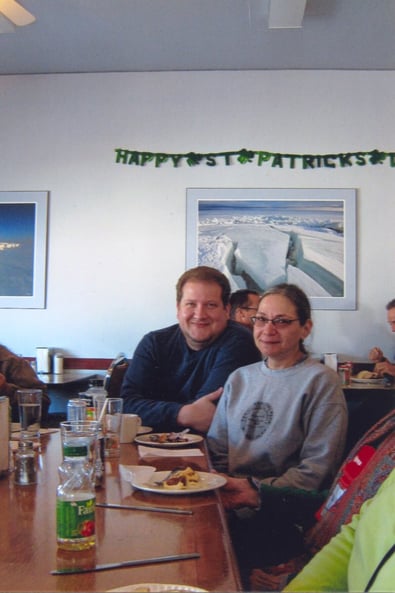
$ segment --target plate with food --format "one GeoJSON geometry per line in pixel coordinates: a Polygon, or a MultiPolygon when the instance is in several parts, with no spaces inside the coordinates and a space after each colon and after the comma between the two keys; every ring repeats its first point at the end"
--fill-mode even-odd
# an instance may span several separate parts
{"type": "Polygon", "coordinates": [[[150,445],[158,447],[182,447],[191,444],[195,444],[202,441],[203,437],[199,435],[191,434],[182,431],[180,432],[152,433],[141,435],[137,435],[135,439],[134,439],[136,443],[144,445],[150,445]]]}
{"type": "Polygon", "coordinates": [[[200,493],[212,490],[221,487],[226,484],[226,479],[222,475],[213,473],[198,471],[188,466],[183,469],[177,468],[171,471],[157,471],[151,474],[148,479],[142,479],[137,476],[133,477],[132,482],[132,486],[137,489],[154,493],[169,494],[185,494],[200,493]]]}
{"type": "Polygon", "coordinates": [[[359,372],[358,371],[357,375],[351,377],[351,381],[355,383],[375,384],[379,384],[383,383],[383,378],[379,377],[378,373],[371,371],[367,370],[363,370],[359,372]]]}
{"type": "Polygon", "coordinates": [[[171,584],[149,583],[139,583],[109,590],[109,592],[116,593],[160,593],[164,592],[169,593],[191,593],[206,592],[208,590],[192,586],[171,584]]]}

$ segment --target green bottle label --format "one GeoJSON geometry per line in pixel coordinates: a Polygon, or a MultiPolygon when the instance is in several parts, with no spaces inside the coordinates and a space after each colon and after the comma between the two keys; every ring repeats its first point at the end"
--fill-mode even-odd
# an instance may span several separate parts
{"type": "Polygon", "coordinates": [[[88,449],[86,445],[80,446],[82,445],[65,445],[63,449],[64,455],[66,457],[86,457],[88,454],[88,449]]]}
{"type": "Polygon", "coordinates": [[[56,508],[57,532],[58,539],[77,539],[92,537],[95,533],[95,497],[85,500],[78,500],[70,501],[57,499],[56,508]]]}

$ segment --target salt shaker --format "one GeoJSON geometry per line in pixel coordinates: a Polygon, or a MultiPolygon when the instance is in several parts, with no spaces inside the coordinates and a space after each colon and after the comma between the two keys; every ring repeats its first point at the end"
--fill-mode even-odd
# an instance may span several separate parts
{"type": "Polygon", "coordinates": [[[15,460],[14,483],[21,485],[37,484],[37,473],[35,455],[33,447],[33,442],[29,441],[23,440],[19,442],[18,448],[15,454],[15,460]]]}
{"type": "Polygon", "coordinates": [[[58,352],[54,354],[53,361],[53,370],[54,374],[62,374],[63,372],[63,357],[62,353],[58,352]]]}

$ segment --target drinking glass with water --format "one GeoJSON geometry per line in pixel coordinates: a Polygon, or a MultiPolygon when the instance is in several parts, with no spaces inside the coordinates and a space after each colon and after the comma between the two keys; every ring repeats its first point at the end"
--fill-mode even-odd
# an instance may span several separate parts
{"type": "Polygon", "coordinates": [[[38,389],[21,389],[17,391],[19,411],[19,415],[21,427],[21,439],[33,440],[39,440],[40,436],[41,413],[42,409],[42,390],[38,389]]]}

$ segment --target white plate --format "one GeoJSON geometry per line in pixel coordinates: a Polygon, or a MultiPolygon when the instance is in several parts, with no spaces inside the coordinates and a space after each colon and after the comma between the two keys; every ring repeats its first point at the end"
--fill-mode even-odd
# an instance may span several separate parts
{"type": "Polygon", "coordinates": [[[196,483],[196,485],[183,489],[176,490],[166,489],[162,486],[157,485],[156,482],[166,479],[170,472],[168,471],[159,471],[152,474],[149,479],[145,481],[136,476],[132,476],[132,486],[140,490],[156,493],[171,495],[188,495],[196,493],[200,493],[212,490],[221,487],[226,484],[226,479],[222,476],[218,474],[199,471],[200,481],[196,483]]]}
{"type": "Polygon", "coordinates": [[[152,432],[152,427],[146,426],[140,426],[137,431],[137,435],[141,435],[152,432]]]}
{"type": "Polygon", "coordinates": [[[384,380],[381,378],[366,378],[351,377],[351,381],[355,383],[368,384],[380,384],[384,383],[384,380]]]}
{"type": "Polygon", "coordinates": [[[176,448],[188,446],[190,444],[194,444],[202,441],[203,437],[199,435],[189,434],[185,434],[183,438],[188,440],[173,443],[169,442],[165,442],[163,443],[150,440],[153,435],[157,435],[168,434],[166,433],[150,433],[152,434],[137,436],[134,441],[143,445],[150,445],[155,447],[176,448]]]}
{"type": "Polygon", "coordinates": [[[203,592],[207,592],[207,590],[195,587],[184,585],[167,584],[153,583],[140,583],[117,588],[109,590],[109,592],[114,592],[125,593],[132,592],[130,593],[145,592],[153,593],[168,592],[186,593],[203,592]]]}

